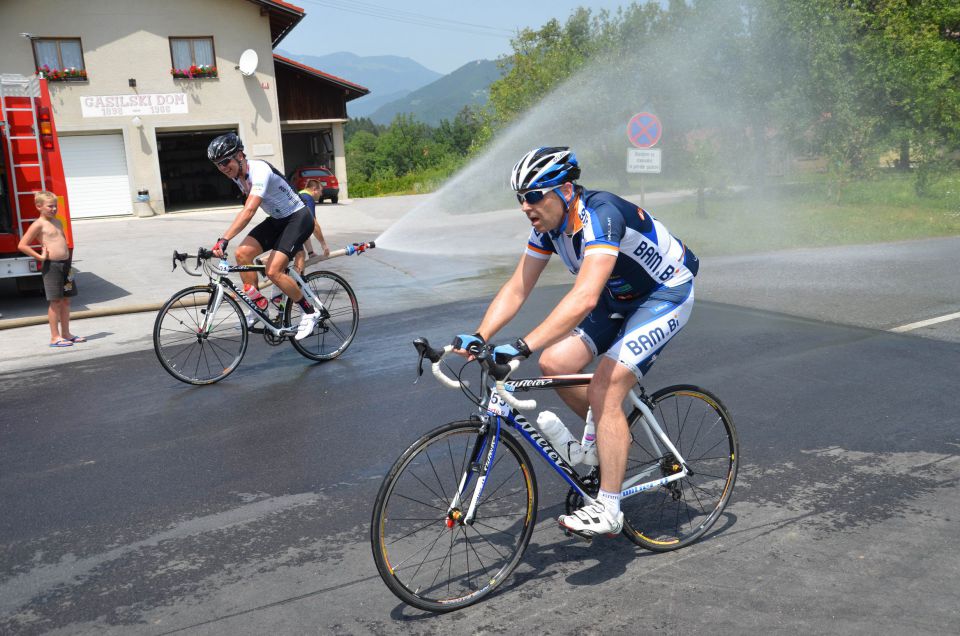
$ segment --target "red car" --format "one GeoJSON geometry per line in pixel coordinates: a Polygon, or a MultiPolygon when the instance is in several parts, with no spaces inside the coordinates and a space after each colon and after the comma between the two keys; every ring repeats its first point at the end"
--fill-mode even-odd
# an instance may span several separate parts
{"type": "Polygon", "coordinates": [[[334,173],[325,167],[321,166],[301,166],[295,170],[288,176],[288,180],[298,191],[305,188],[307,181],[311,179],[315,179],[319,181],[322,189],[319,201],[321,204],[325,199],[329,199],[334,204],[338,203],[339,187],[338,180],[334,173]]]}

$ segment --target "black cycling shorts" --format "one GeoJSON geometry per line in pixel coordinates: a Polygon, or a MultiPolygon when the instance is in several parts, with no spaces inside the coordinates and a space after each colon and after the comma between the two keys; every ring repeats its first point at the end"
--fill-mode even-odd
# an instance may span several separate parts
{"type": "Polygon", "coordinates": [[[270,217],[266,219],[251,230],[248,236],[256,240],[264,251],[275,250],[285,254],[290,260],[298,252],[303,249],[303,244],[312,233],[314,225],[313,219],[306,207],[301,207],[289,216],[281,219],[270,217]]]}

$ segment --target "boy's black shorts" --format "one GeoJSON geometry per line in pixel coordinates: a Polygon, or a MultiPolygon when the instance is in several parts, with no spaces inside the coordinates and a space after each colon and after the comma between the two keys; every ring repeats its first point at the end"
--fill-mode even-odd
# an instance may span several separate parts
{"type": "Polygon", "coordinates": [[[44,260],[41,271],[46,299],[49,301],[62,299],[66,296],[75,296],[75,291],[71,288],[72,293],[65,291],[65,284],[71,268],[72,259],[64,260],[44,260]]]}
{"type": "Polygon", "coordinates": [[[282,219],[268,218],[253,228],[248,235],[256,240],[260,244],[264,251],[275,250],[285,254],[291,260],[295,254],[303,249],[303,244],[312,233],[314,225],[313,219],[306,207],[301,207],[291,215],[282,219]]]}

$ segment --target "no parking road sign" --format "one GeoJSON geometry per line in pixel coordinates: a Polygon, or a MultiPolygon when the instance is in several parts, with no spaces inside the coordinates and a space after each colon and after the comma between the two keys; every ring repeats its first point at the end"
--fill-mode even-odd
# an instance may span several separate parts
{"type": "Polygon", "coordinates": [[[627,127],[627,136],[632,145],[638,148],[652,148],[659,140],[662,133],[662,127],[658,118],[650,112],[642,112],[633,116],[629,121],[627,127]]]}

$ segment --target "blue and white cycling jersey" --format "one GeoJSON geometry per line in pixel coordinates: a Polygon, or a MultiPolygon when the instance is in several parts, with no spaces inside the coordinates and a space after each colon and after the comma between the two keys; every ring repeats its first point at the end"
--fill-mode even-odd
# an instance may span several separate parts
{"type": "Polygon", "coordinates": [[[594,254],[608,254],[616,256],[617,260],[606,288],[614,300],[629,301],[644,297],[658,289],[678,287],[692,280],[699,268],[699,260],[680,240],[670,234],[666,227],[643,209],[609,192],[587,190],[578,186],[576,195],[561,226],[555,230],[542,234],[532,230],[525,253],[533,258],[548,259],[552,253],[557,253],[572,274],[578,274],[585,257],[594,254]]]}
{"type": "Polygon", "coordinates": [[[233,179],[245,196],[254,195],[263,198],[259,208],[275,219],[283,219],[288,217],[300,208],[305,206],[303,201],[282,176],[268,163],[262,160],[248,159],[247,164],[247,172],[243,178],[233,179]]]}

